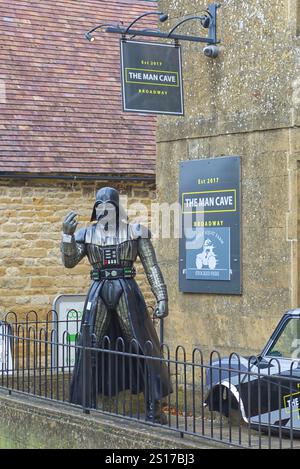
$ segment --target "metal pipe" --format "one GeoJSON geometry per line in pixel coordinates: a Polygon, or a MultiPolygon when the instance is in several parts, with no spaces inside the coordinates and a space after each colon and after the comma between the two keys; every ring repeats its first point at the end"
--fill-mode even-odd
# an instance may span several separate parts
{"type": "Polygon", "coordinates": [[[208,37],[206,38],[194,36],[190,36],[177,34],[173,34],[169,37],[169,33],[164,33],[160,31],[154,32],[146,30],[137,30],[131,29],[127,31],[125,28],[108,27],[105,32],[112,33],[116,33],[121,35],[125,37],[127,33],[128,35],[141,36],[154,37],[174,40],[178,40],[196,42],[211,44],[215,44],[216,42],[215,40],[208,37]]]}

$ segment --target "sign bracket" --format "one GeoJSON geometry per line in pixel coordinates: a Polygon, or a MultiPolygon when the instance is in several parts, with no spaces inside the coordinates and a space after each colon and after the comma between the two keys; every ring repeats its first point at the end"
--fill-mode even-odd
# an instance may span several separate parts
{"type": "Polygon", "coordinates": [[[212,3],[199,15],[189,15],[182,18],[167,32],[163,32],[158,29],[137,29],[135,25],[143,18],[156,14],[162,24],[168,19],[168,14],[158,11],[146,12],[134,19],[127,27],[122,24],[115,24],[107,23],[98,25],[89,31],[85,33],[85,38],[91,42],[95,40],[93,33],[102,28],[108,33],[119,34],[120,38],[121,67],[122,71],[121,78],[122,84],[123,112],[130,112],[173,115],[174,116],[184,116],[184,96],[182,76],[181,41],[202,43],[206,45],[203,50],[204,55],[211,58],[217,58],[220,51],[217,35],[217,21],[218,9],[221,5],[217,3],[212,3]],[[200,36],[180,34],[179,28],[184,24],[191,21],[199,21],[202,28],[208,31],[206,37],[200,36]],[[135,40],[141,37],[163,39],[174,42],[135,40]]]}
{"type": "Polygon", "coordinates": [[[220,43],[217,37],[217,20],[218,8],[221,6],[217,2],[209,5],[202,16],[189,16],[182,19],[167,33],[158,30],[140,29],[133,29],[132,26],[140,19],[146,16],[155,14],[160,16],[160,21],[163,22],[168,19],[168,15],[161,12],[148,12],[135,19],[128,27],[110,24],[102,24],[97,26],[85,34],[86,39],[93,42],[95,39],[92,33],[101,28],[106,27],[105,32],[114,34],[118,34],[126,38],[127,35],[134,37],[144,37],[159,38],[168,40],[183,41],[202,43],[209,45],[216,45],[220,43]],[[194,20],[200,20],[202,27],[208,30],[208,34],[206,37],[189,35],[174,33],[182,24],[194,20]]]}

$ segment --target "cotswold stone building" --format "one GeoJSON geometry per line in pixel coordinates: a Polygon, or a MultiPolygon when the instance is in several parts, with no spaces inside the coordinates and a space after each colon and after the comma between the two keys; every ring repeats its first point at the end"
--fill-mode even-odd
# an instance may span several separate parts
{"type": "MultiPolygon", "coordinates": [[[[204,56],[201,44],[183,43],[183,71],[185,90],[185,117],[162,117],[158,119],[157,189],[159,202],[173,203],[179,196],[179,166],[182,161],[240,155],[242,168],[241,184],[242,196],[242,294],[236,296],[180,293],[178,287],[179,255],[177,239],[160,241],[159,250],[163,270],[169,287],[171,317],[166,324],[166,341],[192,346],[198,345],[205,350],[217,349],[221,351],[258,352],[264,344],[284,311],[299,306],[300,200],[300,81],[299,77],[300,37],[300,0],[224,0],[220,2],[218,34],[221,40],[221,55],[213,60],[204,56]]],[[[186,14],[198,14],[208,6],[209,0],[160,0],[159,9],[168,12],[171,19],[166,29],[186,14]]],[[[180,30],[192,34],[206,33],[197,21],[188,23],[180,30]]]]}
{"type": "MultiPolygon", "coordinates": [[[[122,113],[120,79],[119,38],[115,35],[99,34],[93,44],[84,39],[84,33],[99,23],[129,22],[144,12],[155,8],[156,3],[147,1],[113,0],[109,2],[103,0],[63,1],[0,1],[0,25],[1,37],[0,60],[0,215],[0,314],[14,309],[20,316],[31,309],[41,312],[49,311],[56,296],[60,294],[86,293],[89,282],[89,267],[86,262],[69,272],[60,262],[60,243],[62,220],[71,209],[78,213],[79,226],[84,226],[90,219],[96,189],[106,185],[116,187],[133,202],[142,202],[149,205],[155,194],[155,122],[154,117],[122,113]]],[[[147,298],[151,303],[152,297],[145,283],[147,298]]]]}

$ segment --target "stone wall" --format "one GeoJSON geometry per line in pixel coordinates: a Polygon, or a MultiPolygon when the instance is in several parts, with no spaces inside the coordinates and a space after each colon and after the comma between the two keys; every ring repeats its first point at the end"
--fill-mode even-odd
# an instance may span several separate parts
{"type": "Polygon", "coordinates": [[[142,416],[140,422],[127,420],[119,417],[115,418],[107,414],[94,412],[89,415],[82,413],[82,410],[66,405],[51,403],[28,396],[18,396],[14,392],[12,396],[7,396],[5,392],[0,390],[0,449],[101,449],[117,451],[117,450],[152,449],[162,450],[167,449],[200,449],[226,448],[225,444],[194,438],[187,435],[183,439],[180,434],[166,428],[161,428],[143,424],[142,416]]]}
{"type": "MultiPolygon", "coordinates": [[[[83,260],[80,264],[71,270],[66,269],[62,264],[60,257],[60,244],[62,225],[62,220],[69,211],[73,210],[78,213],[79,229],[89,222],[95,198],[96,189],[109,185],[115,187],[120,190],[121,195],[128,195],[128,204],[141,202],[148,206],[155,197],[155,186],[149,183],[115,182],[104,181],[98,182],[73,182],[58,180],[0,179],[0,209],[1,213],[0,234],[0,318],[4,313],[12,310],[18,312],[20,319],[31,309],[43,314],[52,309],[53,299],[60,294],[82,294],[87,291],[90,281],[89,275],[90,267],[87,260],[83,260]]],[[[137,280],[140,284],[145,295],[146,303],[153,304],[153,298],[144,274],[139,265],[137,280]]]]}
{"type": "MultiPolygon", "coordinates": [[[[159,202],[174,202],[178,200],[178,178],[180,161],[223,156],[241,156],[242,166],[242,260],[243,292],[242,296],[180,294],[178,290],[178,240],[162,240],[159,244],[159,252],[170,293],[170,307],[172,319],[166,325],[167,341],[184,343],[187,347],[198,346],[207,351],[216,348],[225,353],[233,350],[244,353],[259,352],[284,311],[297,306],[299,293],[298,270],[298,193],[297,174],[300,157],[300,86],[299,75],[300,39],[297,33],[299,26],[299,2],[292,0],[267,0],[263,2],[254,0],[225,0],[220,2],[218,35],[221,39],[221,55],[215,60],[204,57],[201,44],[192,43],[183,45],[183,72],[185,88],[185,118],[161,117],[158,123],[157,189],[159,202]]],[[[166,30],[183,15],[198,13],[207,6],[207,1],[177,0],[161,0],[159,8],[169,13],[171,19],[166,30]]],[[[190,22],[185,25],[185,32],[199,34],[199,22],[190,22]]]]}

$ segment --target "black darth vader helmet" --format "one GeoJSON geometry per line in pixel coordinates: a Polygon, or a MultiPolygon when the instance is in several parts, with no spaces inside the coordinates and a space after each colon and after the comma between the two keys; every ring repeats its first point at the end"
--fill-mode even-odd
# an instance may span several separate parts
{"type": "Polygon", "coordinates": [[[127,219],[126,214],[123,208],[120,203],[120,200],[119,193],[116,189],[109,187],[104,187],[97,191],[96,196],[96,201],[94,205],[92,214],[91,219],[91,221],[95,221],[97,220],[96,213],[96,207],[102,204],[112,204],[116,207],[117,211],[117,214],[120,219],[127,219]]]}

